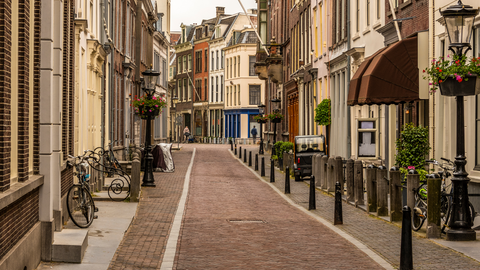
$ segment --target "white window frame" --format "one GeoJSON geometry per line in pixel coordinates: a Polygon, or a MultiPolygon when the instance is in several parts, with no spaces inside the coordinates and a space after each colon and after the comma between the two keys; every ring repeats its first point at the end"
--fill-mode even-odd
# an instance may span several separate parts
{"type": "Polygon", "coordinates": [[[378,119],[379,118],[360,118],[356,119],[356,150],[358,159],[362,160],[377,159],[378,159],[379,155],[379,146],[380,148],[379,141],[379,140],[378,119]],[[360,146],[359,143],[360,132],[375,132],[375,156],[373,157],[360,156],[359,149],[360,146]],[[375,124],[375,128],[371,129],[360,129],[359,126],[360,122],[374,122],[375,124]]]}

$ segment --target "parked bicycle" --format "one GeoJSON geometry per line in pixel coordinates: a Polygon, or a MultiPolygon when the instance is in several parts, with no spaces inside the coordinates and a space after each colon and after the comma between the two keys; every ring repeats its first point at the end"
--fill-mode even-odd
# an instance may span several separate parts
{"type": "Polygon", "coordinates": [[[89,180],[90,175],[88,172],[89,164],[88,160],[95,158],[84,155],[75,157],[68,156],[74,160],[67,163],[71,166],[75,166],[76,170],[74,173],[78,179],[78,183],[73,185],[69,190],[67,196],[67,210],[71,219],[74,223],[76,225],[81,228],[88,228],[96,217],[94,213],[99,210],[95,206],[93,199],[90,193],[89,180]]]}
{"type": "MultiPolygon", "coordinates": [[[[455,166],[454,162],[448,159],[442,157],[443,163],[439,163],[438,161],[434,160],[428,160],[426,162],[439,167],[442,169],[438,173],[442,180],[441,191],[440,213],[441,219],[441,233],[446,233],[446,228],[448,228],[448,222],[452,213],[453,191],[451,182],[450,178],[455,170],[455,166]]],[[[473,223],[476,216],[475,210],[472,204],[469,201],[469,206],[471,217],[471,222],[470,226],[473,226],[473,223]]],[[[426,201],[426,195],[425,198],[426,201]]]]}

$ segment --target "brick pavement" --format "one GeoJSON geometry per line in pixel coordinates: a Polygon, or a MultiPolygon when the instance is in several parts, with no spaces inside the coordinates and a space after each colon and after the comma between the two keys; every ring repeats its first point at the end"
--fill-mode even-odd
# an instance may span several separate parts
{"type": "MultiPolygon", "coordinates": [[[[368,214],[362,210],[354,207],[344,202],[342,206],[343,210],[343,225],[336,226],[363,243],[390,263],[395,267],[399,267],[401,236],[401,228],[397,225],[368,214]]],[[[440,245],[415,233],[413,239],[413,257],[415,269],[480,269],[480,263],[462,254],[440,245]]],[[[334,211],[334,197],[317,189],[316,196],[317,209],[312,212],[325,219],[333,223],[334,211]]],[[[291,194],[287,196],[301,206],[308,209],[309,188],[307,181],[295,182],[292,178],[290,182],[291,188],[291,194]]],[[[284,190],[285,176],[281,171],[275,170],[276,181],[273,185],[282,191],[284,190]]],[[[266,161],[270,158],[266,153],[265,158],[266,170],[265,168],[266,176],[262,178],[269,183],[270,177],[270,163],[266,161]]],[[[253,159],[258,150],[258,147],[247,147],[247,153],[251,150],[253,159]]]]}
{"type": "Polygon", "coordinates": [[[139,203],[135,217],[131,225],[127,231],[108,268],[112,270],[123,269],[157,269],[160,265],[166,243],[166,238],[169,232],[183,188],[185,176],[190,160],[192,153],[192,149],[187,149],[180,151],[174,151],[173,156],[176,168],[174,173],[154,173],[156,188],[142,188],[142,196],[139,203]]]}
{"type": "Polygon", "coordinates": [[[176,262],[173,269],[383,269],[377,263],[349,242],[314,219],[301,212],[283,199],[273,190],[256,178],[254,174],[231,156],[227,146],[195,145],[197,151],[191,177],[190,190],[181,231],[181,238],[177,248],[176,262]]]}

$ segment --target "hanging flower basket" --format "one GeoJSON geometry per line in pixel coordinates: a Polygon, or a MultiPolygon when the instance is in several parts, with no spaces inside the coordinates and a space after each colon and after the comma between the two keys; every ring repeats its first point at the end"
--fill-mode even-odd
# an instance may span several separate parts
{"type": "Polygon", "coordinates": [[[268,119],[269,120],[268,116],[258,115],[254,117],[254,120],[258,121],[256,122],[259,123],[267,123],[268,119]]]}
{"type": "Polygon", "coordinates": [[[274,123],[280,123],[284,117],[282,114],[274,112],[275,113],[270,114],[267,116],[273,124],[274,123]]]}
{"type": "Polygon", "coordinates": [[[134,108],[134,112],[142,119],[152,119],[159,115],[161,113],[161,109],[165,107],[166,103],[164,99],[160,97],[153,96],[150,98],[145,95],[140,98],[134,97],[131,106],[135,107],[134,108]]]}
{"type": "Polygon", "coordinates": [[[441,94],[447,96],[468,96],[480,94],[480,77],[474,74],[470,75],[466,75],[461,81],[457,80],[454,76],[450,76],[446,78],[443,82],[439,83],[439,86],[441,94]]]}

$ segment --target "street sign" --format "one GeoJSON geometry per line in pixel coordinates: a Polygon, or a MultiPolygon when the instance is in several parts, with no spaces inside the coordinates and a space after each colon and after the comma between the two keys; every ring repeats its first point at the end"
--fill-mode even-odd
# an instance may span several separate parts
{"type": "Polygon", "coordinates": [[[182,125],[183,123],[183,117],[181,116],[177,116],[175,122],[176,120],[176,125],[182,125]]]}

